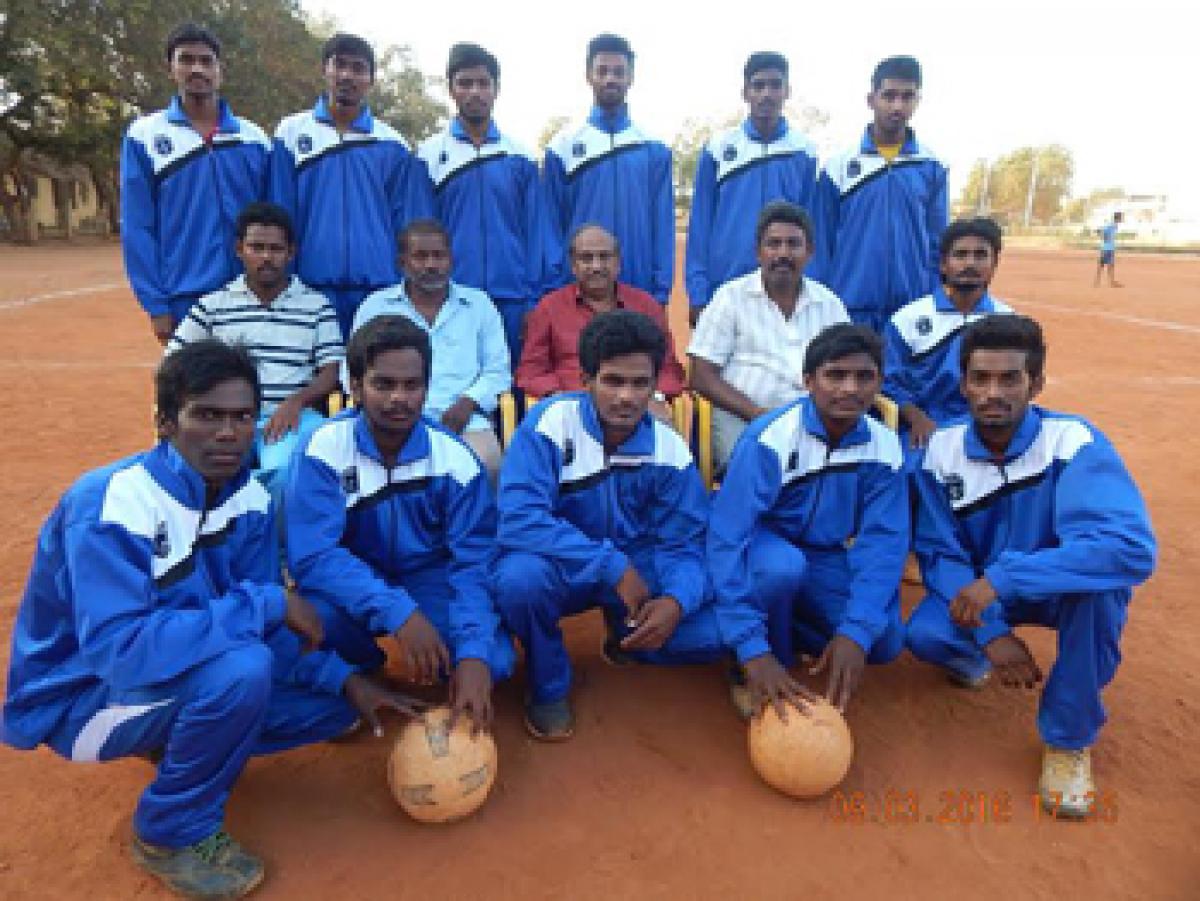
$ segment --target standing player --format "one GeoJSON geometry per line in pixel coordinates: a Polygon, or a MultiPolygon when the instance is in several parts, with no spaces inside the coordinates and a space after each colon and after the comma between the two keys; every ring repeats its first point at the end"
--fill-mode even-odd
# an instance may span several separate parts
{"type": "Polygon", "coordinates": [[[284,118],[276,130],[270,177],[271,198],[290,212],[296,227],[298,242],[298,273],[306,284],[328,296],[334,306],[344,338],[348,338],[355,311],[366,294],[397,282],[393,249],[398,235],[410,220],[431,215],[432,203],[427,175],[399,132],[375,118],[364,100],[375,79],[375,56],[369,44],[360,37],[338,33],[323,46],[322,59],[326,88],[313,109],[284,118]]]}
{"type": "Polygon", "coordinates": [[[499,87],[499,63],[491,53],[476,44],[460,43],[451,48],[446,72],[447,82],[458,113],[446,129],[421,143],[418,154],[429,171],[437,216],[450,233],[455,282],[486,292],[501,313],[513,369],[520,359],[524,319],[540,294],[544,261],[545,215],[537,164],[530,152],[500,132],[491,115],[499,87]]]}
{"type": "Polygon", "coordinates": [[[962,387],[970,407],[970,420],[941,429],[932,436],[917,469],[918,517],[914,545],[929,592],[913,612],[907,625],[907,644],[916,657],[945,667],[956,682],[980,686],[994,668],[1004,686],[1033,688],[1043,676],[1025,643],[1011,631],[1015,625],[1036,624],[1057,630],[1058,656],[1042,693],[1037,725],[1045,746],[1039,790],[1043,804],[1057,815],[1087,816],[1096,803],[1089,751],[1106,719],[1100,692],[1114,676],[1120,659],[1119,641],[1132,592],[1153,570],[1156,546],[1142,497],[1112,445],[1097,429],[1078,417],[1051,412],[1030,404],[1044,384],[1045,346],[1039,324],[1025,316],[990,316],[968,328],[961,344],[962,387]]]}
{"type": "Polygon", "coordinates": [[[936,428],[968,412],[967,402],[962,394],[959,352],[962,332],[968,325],[992,313],[1011,313],[1011,308],[987,292],[998,265],[1003,233],[993,219],[980,217],[954,221],[942,235],[939,250],[942,284],[929,295],[909,303],[893,315],[884,332],[884,393],[898,404],[901,419],[907,429],[909,449],[923,448],[936,428]]]}
{"type": "Polygon", "coordinates": [[[156,448],[86,474],[66,492],[43,528],[15,625],[2,729],[3,742],[23,750],[45,744],[66,759],[86,763],[141,756],[155,762],[156,772],[134,812],[131,851],[135,862],[188,898],[236,898],[250,892],[264,877],[263,863],[223,831],[224,805],[250,754],[268,753],[344,734],[360,715],[380,730],[376,712],[383,706],[411,715],[418,709],[412,700],[384,690],[328,653],[300,649],[321,643],[321,622],[306,601],[278,585],[278,557],[268,495],[244,468],[260,403],[256,364],[244,351],[207,338],[166,356],[156,375],[156,410],[162,440],[156,448]]]}
{"type": "Polygon", "coordinates": [[[815,147],[804,135],[792,128],[783,115],[784,104],[790,95],[787,58],[776,52],[753,52],[744,66],[743,96],[751,115],[739,126],[712,138],[702,151],[698,162],[687,237],[685,274],[692,326],[719,286],[754,270],[758,264],[751,225],[768,201],[785,199],[811,211],[816,190],[817,164],[815,147]]]}
{"type": "Polygon", "coordinates": [[[919,102],[922,69],[913,57],[897,56],[880,61],[872,76],[872,90],[866,99],[875,116],[858,145],[832,157],[824,165],[818,185],[815,217],[822,234],[817,243],[818,260],[813,273],[843,299],[853,320],[881,331],[891,315],[903,305],[934,290],[939,283],[938,242],[948,220],[947,170],[907,126],[919,102]]]}
{"type": "Polygon", "coordinates": [[[178,91],[166,109],[138,118],[130,126],[122,142],[120,172],[121,238],[126,271],[135,296],[148,315],[154,336],[164,345],[197,298],[222,287],[239,272],[232,241],[234,221],[244,206],[265,197],[270,144],[264,132],[251,122],[237,118],[218,93],[222,79],[220,42],[210,31],[191,23],[178,26],[166,40],[166,61],[178,91]]]}
{"type": "Polygon", "coordinates": [[[567,284],[571,276],[566,257],[566,240],[583,224],[598,224],[616,237],[623,255],[619,279],[649,293],[664,305],[668,300],[674,276],[675,220],[671,150],[630,121],[625,99],[634,77],[634,53],[625,38],[602,33],[588,44],[586,68],[595,103],[585,123],[570,126],[553,138],[546,151],[544,172],[554,245],[551,257],[550,288],[567,284]]]}
{"type": "Polygon", "coordinates": [[[1123,212],[1115,211],[1111,222],[1103,227],[1100,231],[1101,241],[1100,254],[1093,287],[1099,287],[1102,272],[1107,268],[1109,285],[1114,288],[1119,288],[1124,286],[1115,280],[1115,260],[1116,240],[1120,224],[1123,220],[1123,212]]]}

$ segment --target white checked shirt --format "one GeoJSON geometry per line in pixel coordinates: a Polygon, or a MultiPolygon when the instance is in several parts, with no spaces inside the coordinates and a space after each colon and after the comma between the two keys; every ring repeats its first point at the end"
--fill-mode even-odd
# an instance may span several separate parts
{"type": "Polygon", "coordinates": [[[842,301],[825,286],[809,278],[803,279],[800,297],[791,316],[786,318],[781,309],[767,294],[763,286],[760,268],[746,275],[729,281],[719,288],[701,314],[687,353],[709,361],[718,367],[722,378],[759,406],[772,408],[791,401],[803,393],[803,360],[809,342],[827,326],[850,321],[842,301]]]}

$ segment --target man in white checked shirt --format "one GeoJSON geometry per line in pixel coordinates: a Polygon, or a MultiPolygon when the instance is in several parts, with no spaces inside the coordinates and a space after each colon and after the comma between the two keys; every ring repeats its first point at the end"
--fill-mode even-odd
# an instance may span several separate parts
{"type": "Polygon", "coordinates": [[[772,201],[761,210],[755,232],[759,269],[721,285],[699,318],[688,351],[692,360],[690,387],[713,403],[713,452],[718,471],[723,469],[739,436],[752,419],[803,394],[802,370],[805,352],[810,341],[828,325],[850,320],[841,300],[826,287],[802,274],[813,252],[814,228],[810,216],[800,207],[787,201],[772,201]]]}
{"type": "Polygon", "coordinates": [[[236,252],[245,272],[220,290],[199,299],[178,326],[166,349],[168,354],[192,342],[210,337],[245,346],[257,365],[264,398],[254,443],[259,465],[255,474],[278,503],[295,446],[324,420],[313,406],[321,404],[335,387],[344,351],[335,311],[327,299],[287,273],[295,251],[294,229],[289,215],[283,208],[271,203],[253,203],[244,208],[236,223],[236,252]]]}

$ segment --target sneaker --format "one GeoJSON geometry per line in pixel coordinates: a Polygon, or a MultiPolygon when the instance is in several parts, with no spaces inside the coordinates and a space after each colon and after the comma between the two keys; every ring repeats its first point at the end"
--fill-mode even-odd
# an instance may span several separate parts
{"type": "Polygon", "coordinates": [[[602,658],[609,664],[615,667],[623,667],[632,665],[637,662],[633,656],[621,647],[618,639],[611,635],[603,643],[601,654],[602,658]]]}
{"type": "Polygon", "coordinates": [[[957,687],[968,690],[981,690],[990,682],[991,672],[990,668],[977,674],[971,675],[952,669],[946,669],[947,679],[957,687]]]}
{"type": "Polygon", "coordinates": [[[525,710],[525,723],[527,730],[533,737],[543,741],[553,742],[564,741],[572,737],[574,729],[574,716],[569,702],[566,698],[541,704],[527,703],[525,710]]]}
{"type": "Polygon", "coordinates": [[[746,683],[745,672],[740,665],[732,664],[727,671],[730,699],[739,718],[748,722],[753,716],[755,712],[752,696],[749,688],[746,683]]]}
{"type": "Polygon", "coordinates": [[[226,832],[219,830],[197,844],[177,849],[151,845],[134,836],[131,849],[134,862],[161,880],[174,891],[188,898],[203,899],[230,899],[244,897],[262,882],[265,872],[262,861],[247,852],[226,832]]]}
{"type": "Polygon", "coordinates": [[[1078,818],[1086,817],[1093,812],[1096,797],[1091,768],[1090,748],[1075,750],[1059,749],[1046,744],[1044,750],[1042,772],[1039,784],[1039,794],[1043,808],[1059,817],[1078,818]]]}

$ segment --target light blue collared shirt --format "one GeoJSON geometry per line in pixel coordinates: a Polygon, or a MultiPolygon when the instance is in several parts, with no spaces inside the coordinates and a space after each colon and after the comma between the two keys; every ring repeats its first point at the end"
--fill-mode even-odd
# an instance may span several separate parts
{"type": "MultiPolygon", "coordinates": [[[[493,302],[484,292],[451,281],[447,298],[431,326],[408,298],[403,283],[374,292],[364,299],[355,315],[351,335],[372,318],[385,315],[402,315],[413,321],[430,335],[432,350],[432,372],[424,412],[436,420],[461,396],[470,397],[484,413],[493,413],[497,407],[499,395],[512,387],[509,357],[502,320],[493,302]]],[[[487,418],[476,411],[466,426],[466,430],[474,431],[492,428],[487,418]]]]}

